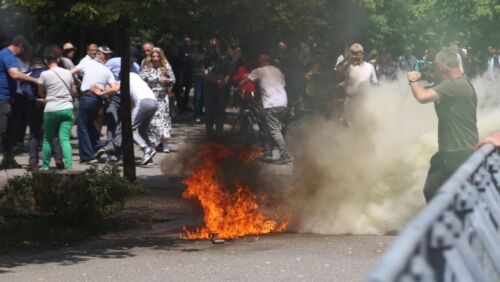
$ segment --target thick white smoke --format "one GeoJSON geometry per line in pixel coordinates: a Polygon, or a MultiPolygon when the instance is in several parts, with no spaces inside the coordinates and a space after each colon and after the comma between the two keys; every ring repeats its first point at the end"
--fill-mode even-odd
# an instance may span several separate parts
{"type": "MultiPolygon", "coordinates": [[[[429,164],[430,157],[437,151],[437,118],[432,104],[421,105],[413,98],[406,79],[402,77],[398,82],[384,83],[370,91],[362,107],[364,112],[361,116],[361,120],[348,129],[320,118],[313,118],[304,120],[288,133],[293,151],[297,152],[295,163],[295,188],[291,206],[296,207],[296,231],[326,234],[385,234],[400,230],[425,204],[422,190],[429,164]]],[[[478,121],[481,136],[500,129],[500,112],[498,108],[500,97],[489,79],[481,78],[473,81],[479,96],[478,121]]]]}

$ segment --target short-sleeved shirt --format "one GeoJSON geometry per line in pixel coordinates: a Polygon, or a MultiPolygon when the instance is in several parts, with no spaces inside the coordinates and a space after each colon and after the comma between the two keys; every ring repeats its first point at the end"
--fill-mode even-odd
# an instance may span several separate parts
{"type": "Polygon", "coordinates": [[[134,104],[138,104],[140,100],[147,99],[152,99],[156,100],[156,97],[151,89],[145,81],[141,79],[141,78],[137,73],[131,72],[130,75],[130,92],[131,100],[134,104]]]}
{"type": "Polygon", "coordinates": [[[39,79],[42,86],[45,87],[46,95],[46,99],[47,103],[45,107],[44,112],[54,112],[73,108],[72,97],[70,92],[70,88],[73,83],[73,77],[70,71],[59,67],[51,69],[42,72],[39,79]]]}
{"type": "Polygon", "coordinates": [[[347,86],[346,93],[350,96],[359,94],[362,87],[368,83],[377,84],[378,80],[376,74],[375,69],[372,64],[365,62],[361,63],[363,64],[357,65],[350,65],[349,70],[347,81],[347,86]]]}
{"type": "Polygon", "coordinates": [[[458,77],[447,79],[434,88],[439,98],[435,103],[435,108],[438,118],[438,142],[440,151],[457,151],[474,149],[475,144],[478,142],[478,134],[476,113],[477,105],[477,96],[475,90],[469,80],[465,77],[458,77]]]}
{"type": "Polygon", "coordinates": [[[116,83],[114,76],[110,70],[102,63],[95,60],[89,60],[81,63],[76,66],[76,68],[79,72],[83,73],[83,77],[81,87],[82,92],[92,89],[91,88],[94,84],[98,86],[101,90],[105,89],[106,85],[111,85],[112,83],[116,83]]]}
{"type": "Polygon", "coordinates": [[[81,65],[89,61],[92,61],[93,60],[92,57],[91,58],[88,54],[80,60],[78,64],[79,65],[81,65]]]}
{"type": "Polygon", "coordinates": [[[12,95],[16,90],[16,83],[14,79],[9,75],[8,70],[12,68],[19,68],[15,55],[9,48],[5,48],[0,51],[0,101],[7,101],[11,99],[12,95]]]}
{"type": "Polygon", "coordinates": [[[277,68],[273,66],[269,65],[255,69],[247,76],[252,81],[258,81],[259,87],[261,94],[263,102],[263,108],[283,107],[287,107],[287,94],[285,88],[285,78],[282,72],[277,68]]]}
{"type": "MultiPolygon", "coordinates": [[[[121,57],[115,57],[108,60],[105,65],[108,69],[110,69],[113,74],[116,81],[120,81],[121,61],[121,57]]],[[[140,72],[140,67],[138,64],[134,62],[131,67],[130,70],[131,72],[138,73],[140,72]]]]}
{"type": "Polygon", "coordinates": [[[73,62],[70,58],[66,57],[61,57],[60,60],[62,61],[64,68],[69,70],[73,68],[74,67],[75,67],[74,63],[73,62]]]}

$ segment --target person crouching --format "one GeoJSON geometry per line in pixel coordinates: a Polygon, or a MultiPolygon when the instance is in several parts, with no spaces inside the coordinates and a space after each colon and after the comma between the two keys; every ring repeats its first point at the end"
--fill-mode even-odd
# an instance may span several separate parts
{"type": "MultiPolygon", "coordinates": [[[[132,109],[132,125],[134,142],[139,146],[144,153],[141,164],[146,165],[152,162],[156,151],[148,136],[150,124],[158,108],[158,102],[153,92],[146,82],[143,81],[138,74],[131,72],[130,75],[130,95],[133,108],[132,109]]],[[[107,150],[108,155],[117,152],[117,149],[121,147],[122,137],[122,130],[119,128],[113,141],[113,150],[107,150]]],[[[101,91],[97,88],[94,88],[93,91],[101,91]]]]}

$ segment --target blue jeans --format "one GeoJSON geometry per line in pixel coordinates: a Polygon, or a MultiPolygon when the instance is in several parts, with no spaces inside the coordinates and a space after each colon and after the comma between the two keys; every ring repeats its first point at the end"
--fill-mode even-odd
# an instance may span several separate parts
{"type": "Polygon", "coordinates": [[[275,144],[279,149],[281,157],[290,156],[285,140],[282,133],[282,125],[286,119],[287,113],[287,107],[273,107],[271,108],[264,109],[265,117],[268,133],[268,138],[267,145],[272,147],[275,144]]]}
{"type": "Polygon", "coordinates": [[[116,95],[111,98],[108,106],[105,111],[106,122],[107,128],[107,143],[112,142],[116,135],[116,131],[120,122],[121,97],[118,95],[116,95]]]}
{"type": "Polygon", "coordinates": [[[81,95],[80,100],[77,121],[80,162],[86,162],[95,159],[95,152],[99,149],[103,147],[99,139],[99,133],[94,123],[97,118],[99,110],[102,104],[101,99],[89,91],[86,91],[81,95]]]}
{"type": "Polygon", "coordinates": [[[195,117],[199,117],[201,115],[202,111],[203,102],[204,82],[204,77],[201,75],[195,75],[194,78],[194,115],[195,117]]]}

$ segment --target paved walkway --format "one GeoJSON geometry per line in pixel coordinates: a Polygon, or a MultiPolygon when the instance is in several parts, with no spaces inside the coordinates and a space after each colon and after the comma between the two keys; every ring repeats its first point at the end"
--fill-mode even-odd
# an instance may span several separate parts
{"type": "MultiPolygon", "coordinates": [[[[110,234],[69,247],[48,251],[26,251],[0,256],[0,281],[225,281],[361,281],[394,238],[389,236],[335,236],[291,233],[257,237],[251,237],[228,241],[222,245],[215,245],[208,241],[182,241],[178,239],[179,226],[192,225],[200,222],[199,210],[180,198],[184,187],[180,182],[186,175],[182,165],[185,154],[192,154],[196,145],[202,142],[204,134],[202,125],[188,122],[174,124],[172,144],[177,151],[169,154],[159,153],[155,158],[156,166],[147,168],[137,167],[138,180],[152,191],[148,194],[135,197],[128,202],[124,214],[131,217],[147,217],[148,224],[143,227],[114,234],[110,234]]],[[[271,175],[290,175],[292,166],[266,165],[265,170],[271,175]]],[[[22,174],[25,170],[10,170],[0,173],[0,182],[5,182],[7,177],[22,174]]],[[[27,165],[27,154],[17,157],[18,163],[27,165]]],[[[75,169],[86,169],[78,161],[78,157],[75,153],[75,169]]],[[[143,156],[137,150],[135,156],[143,156]]]]}

